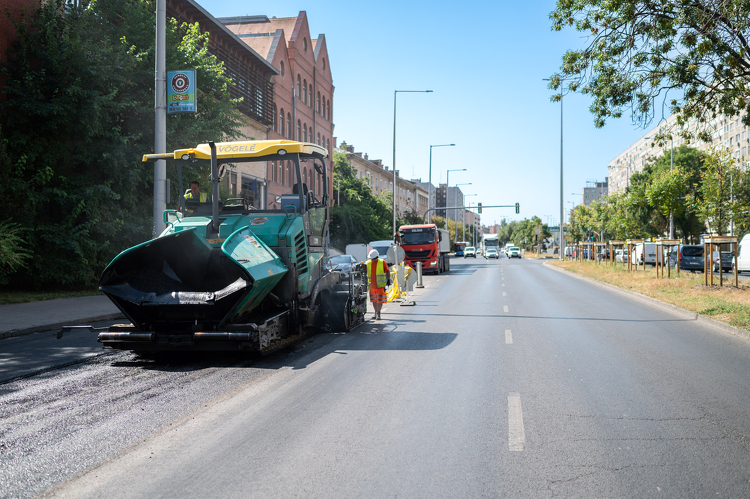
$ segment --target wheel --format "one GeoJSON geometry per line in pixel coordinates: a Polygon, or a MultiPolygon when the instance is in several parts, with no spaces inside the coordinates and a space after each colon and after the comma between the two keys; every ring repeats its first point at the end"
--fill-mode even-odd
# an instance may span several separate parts
{"type": "Polygon", "coordinates": [[[324,318],[323,322],[329,325],[332,332],[345,332],[349,330],[351,326],[350,314],[348,308],[349,301],[348,297],[340,298],[325,292],[321,299],[321,305],[324,318]]]}

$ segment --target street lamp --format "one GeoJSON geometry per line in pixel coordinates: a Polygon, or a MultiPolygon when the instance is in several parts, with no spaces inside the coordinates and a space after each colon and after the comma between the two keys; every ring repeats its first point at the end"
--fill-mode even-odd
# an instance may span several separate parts
{"type": "MultiPolygon", "coordinates": [[[[449,173],[452,171],[468,171],[465,167],[464,169],[457,169],[447,170],[446,181],[446,207],[450,206],[449,199],[449,173]]],[[[450,210],[446,209],[446,229],[448,232],[449,238],[449,242],[450,242],[449,219],[449,211],[450,210]]]]}
{"type": "MultiPolygon", "coordinates": [[[[560,147],[560,219],[562,220],[564,212],[563,187],[563,100],[564,92],[561,84],[566,80],[562,79],[561,82],[560,95],[561,113],[560,147]]],[[[559,235],[560,239],[559,246],[559,257],[562,261],[564,252],[563,243],[563,234],[562,225],[561,223],[559,235]]],[[[546,81],[550,81],[550,79],[543,79],[546,81]]]]}
{"type": "Polygon", "coordinates": [[[442,144],[440,145],[430,145],[429,173],[428,184],[429,182],[429,188],[430,192],[428,198],[428,222],[429,220],[429,211],[431,207],[432,209],[431,202],[432,189],[431,176],[432,149],[434,147],[451,147],[456,145],[454,144],[442,144]]]}
{"type": "Polygon", "coordinates": [[[396,115],[397,93],[431,93],[433,90],[422,90],[418,91],[410,90],[394,90],[394,110],[393,133],[393,159],[392,163],[393,173],[393,238],[395,239],[397,230],[396,225],[397,202],[396,191],[397,187],[396,168],[396,115]]]}

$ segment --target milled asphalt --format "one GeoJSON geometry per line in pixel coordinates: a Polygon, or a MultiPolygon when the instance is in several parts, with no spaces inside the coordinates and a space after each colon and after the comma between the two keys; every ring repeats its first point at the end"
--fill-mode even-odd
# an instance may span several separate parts
{"type": "Polygon", "coordinates": [[[117,319],[123,317],[118,308],[104,295],[80,297],[50,300],[8,305],[0,305],[0,339],[23,335],[37,332],[55,330],[67,325],[85,325],[93,322],[117,319]]]}

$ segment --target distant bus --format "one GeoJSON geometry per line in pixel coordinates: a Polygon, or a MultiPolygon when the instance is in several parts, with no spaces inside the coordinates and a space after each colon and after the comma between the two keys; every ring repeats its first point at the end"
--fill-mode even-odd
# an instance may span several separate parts
{"type": "Polygon", "coordinates": [[[455,255],[458,256],[463,256],[464,254],[464,250],[466,246],[470,246],[470,243],[464,241],[462,242],[458,242],[454,243],[454,247],[455,255]]]}

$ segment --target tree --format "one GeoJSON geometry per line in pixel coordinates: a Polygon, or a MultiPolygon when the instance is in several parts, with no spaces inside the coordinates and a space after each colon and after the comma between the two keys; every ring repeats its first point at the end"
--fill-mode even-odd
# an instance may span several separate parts
{"type": "Polygon", "coordinates": [[[737,215],[738,204],[731,201],[731,186],[734,177],[740,179],[745,174],[737,166],[729,153],[711,153],[704,156],[704,169],[702,173],[702,182],[699,190],[701,197],[697,199],[688,199],[687,203],[696,206],[698,214],[706,221],[712,233],[719,235],[726,233],[731,219],[737,215]]]}
{"type": "Polygon", "coordinates": [[[356,174],[345,152],[338,150],[333,150],[334,184],[339,185],[341,204],[333,207],[331,211],[331,241],[334,247],[342,249],[348,244],[355,243],[367,243],[374,240],[384,240],[392,238],[391,226],[393,213],[389,208],[390,204],[388,196],[382,197],[373,196],[369,185],[361,179],[356,178],[356,174]]]}
{"type": "MultiPolygon", "coordinates": [[[[0,68],[5,98],[0,105],[0,122],[7,145],[10,166],[0,166],[1,193],[11,220],[27,230],[33,256],[26,270],[17,276],[17,281],[34,286],[79,286],[95,284],[104,266],[120,251],[151,237],[153,165],[141,163],[142,155],[153,151],[154,3],[144,0],[105,0],[77,2],[58,0],[44,3],[33,15],[13,20],[19,38],[0,68]]],[[[167,27],[168,67],[196,67],[200,76],[198,90],[199,114],[168,117],[167,150],[203,142],[209,138],[221,139],[239,136],[240,116],[228,92],[231,81],[224,73],[223,65],[206,52],[208,34],[201,34],[197,25],[180,25],[172,19],[167,27]]],[[[186,168],[186,177],[202,175],[206,173],[186,168]]]]}
{"type": "MultiPolygon", "coordinates": [[[[559,31],[568,25],[588,35],[586,48],[567,51],[563,57],[561,69],[551,79],[550,88],[559,89],[565,80],[570,90],[593,96],[591,109],[596,127],[602,127],[608,118],[619,118],[629,106],[633,121],[644,127],[651,122],[659,105],[666,104],[677,117],[677,124],[682,127],[690,118],[702,123],[718,115],[734,116],[746,111],[743,122],[750,126],[750,100],[747,95],[750,84],[750,49],[748,33],[750,22],[750,2],[717,0],[691,1],[665,0],[627,0],[615,2],[604,0],[558,0],[555,10],[550,14],[553,30],[559,31]]],[[[709,141],[711,131],[704,127],[697,136],[702,140],[709,141]]],[[[692,138],[692,133],[684,127],[680,133],[687,139],[692,138]]],[[[669,135],[665,129],[659,134],[669,135]]],[[[559,94],[552,99],[560,100],[559,94]]]]}

